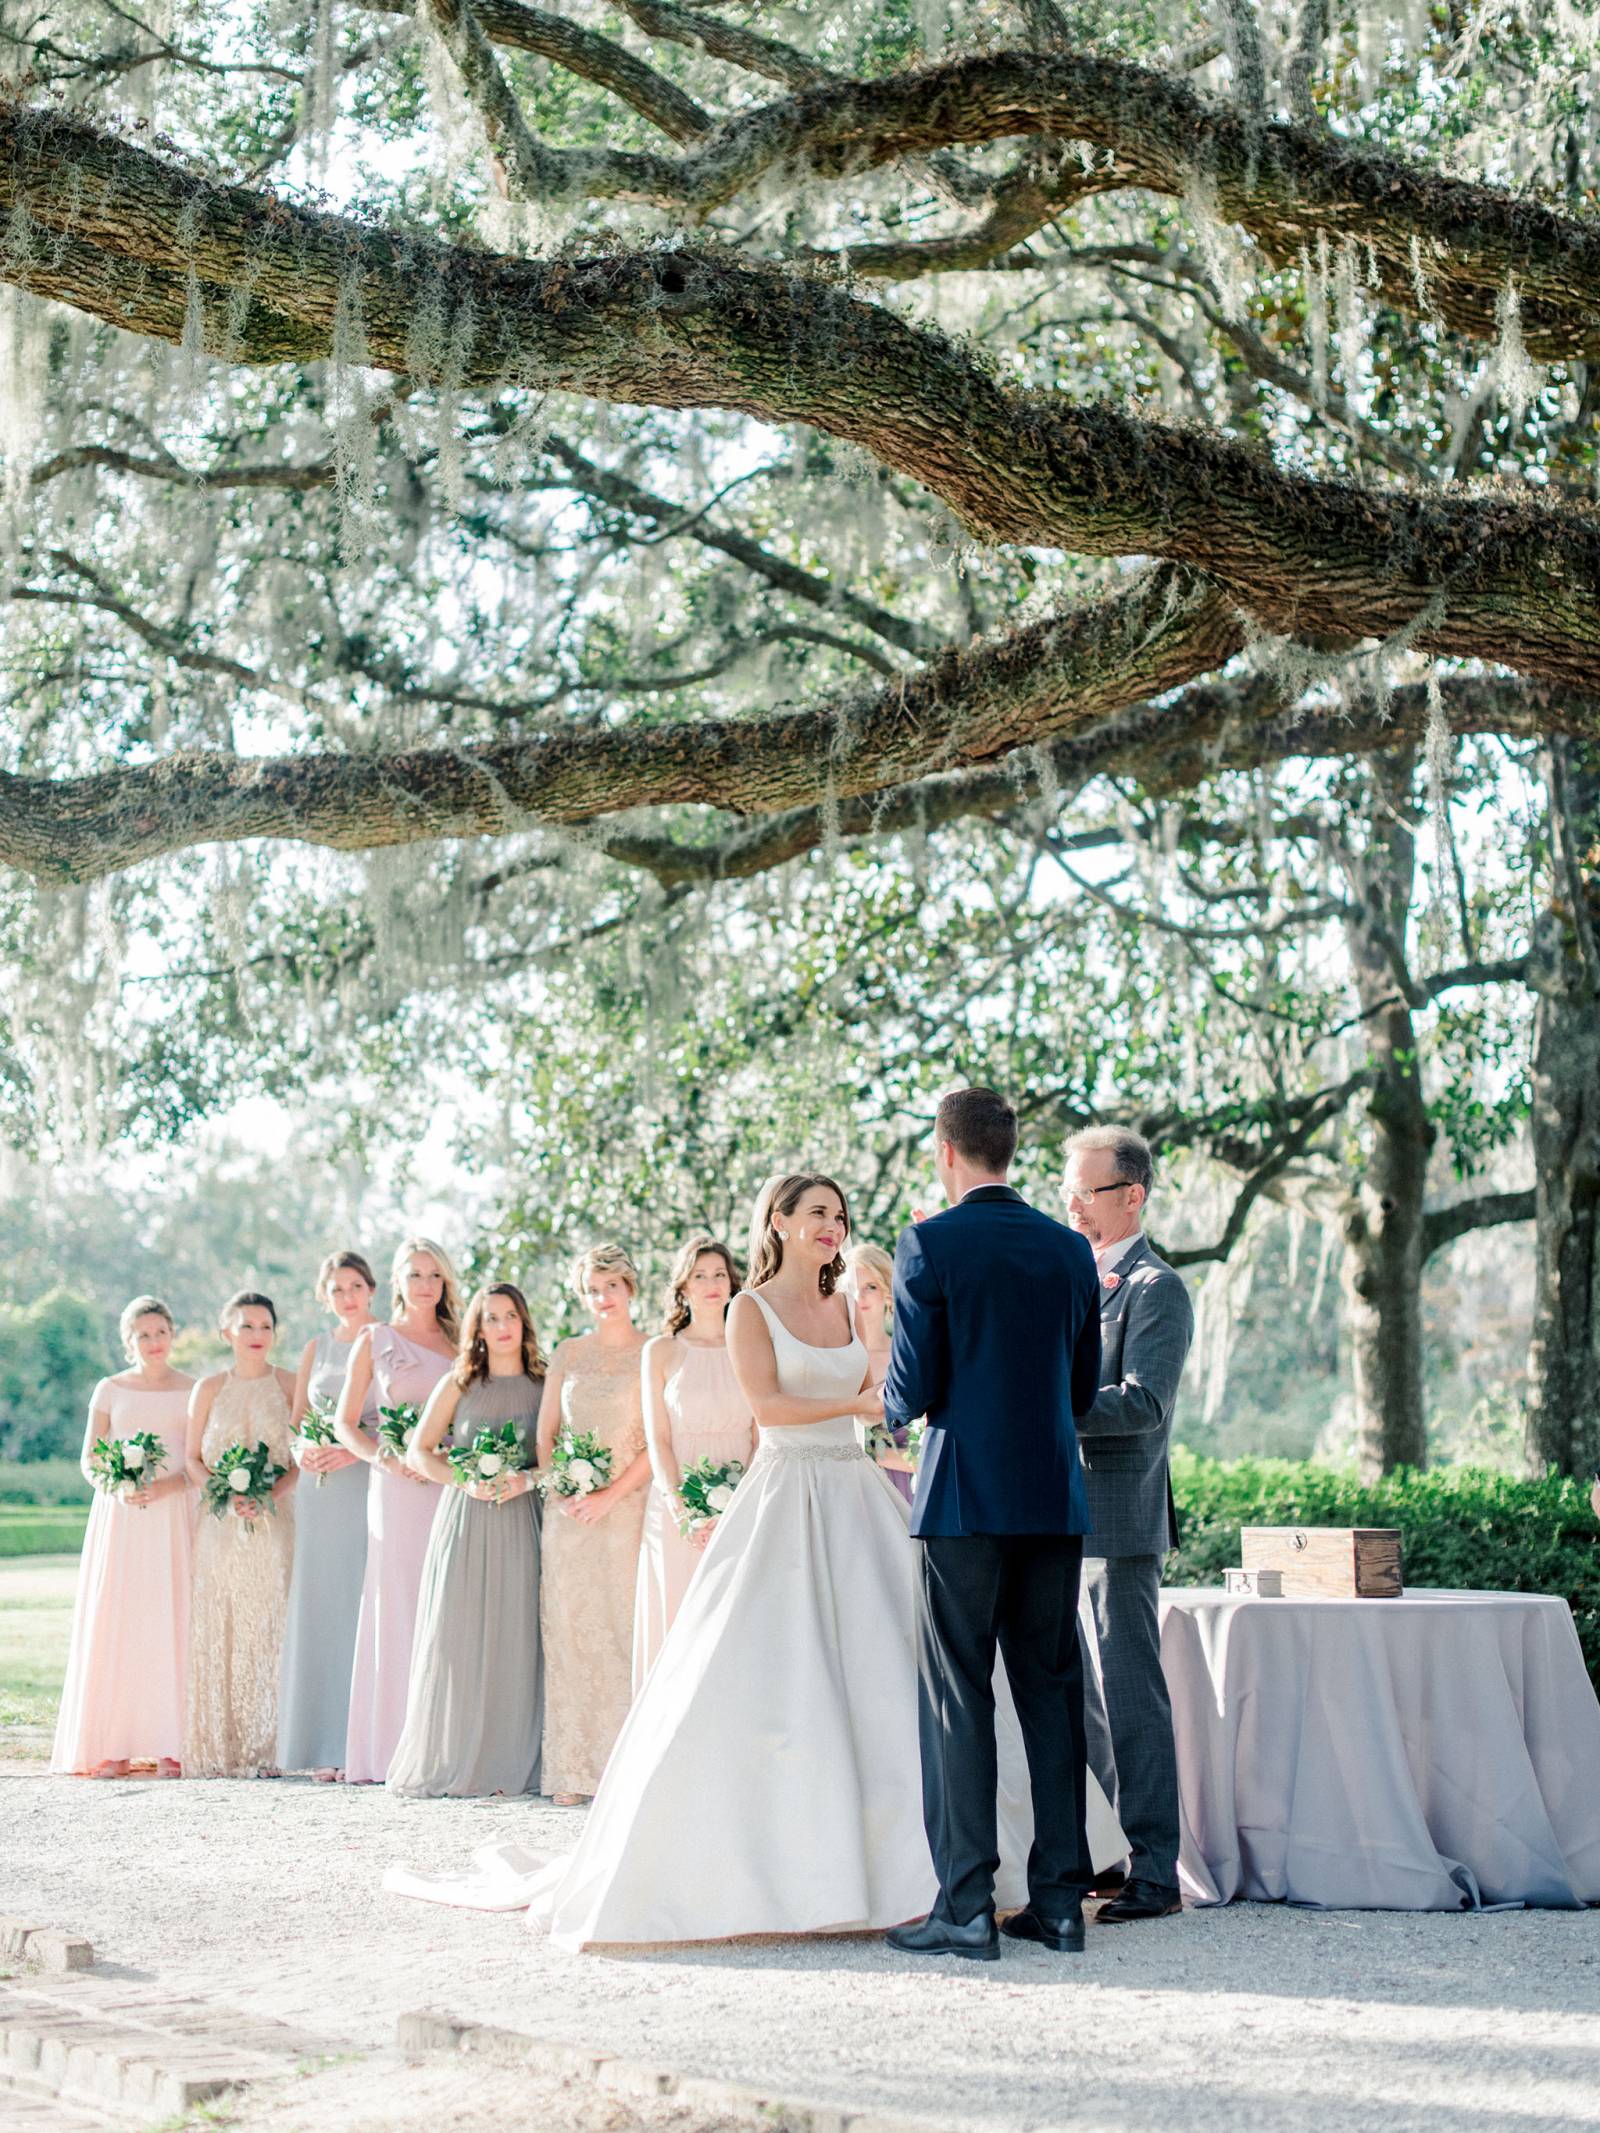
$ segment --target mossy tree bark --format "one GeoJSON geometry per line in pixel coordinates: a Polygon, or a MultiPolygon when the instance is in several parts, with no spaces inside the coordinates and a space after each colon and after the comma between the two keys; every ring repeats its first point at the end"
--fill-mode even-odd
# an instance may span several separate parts
{"type": "Polygon", "coordinates": [[[1535,1467],[1586,1476],[1600,1466],[1600,749],[1558,742],[1546,752],[1550,833],[1557,892],[1540,920],[1531,965],[1537,996],[1533,1060],[1532,1147],[1537,1199],[1537,1279],[1528,1400],[1528,1450],[1535,1467]]]}

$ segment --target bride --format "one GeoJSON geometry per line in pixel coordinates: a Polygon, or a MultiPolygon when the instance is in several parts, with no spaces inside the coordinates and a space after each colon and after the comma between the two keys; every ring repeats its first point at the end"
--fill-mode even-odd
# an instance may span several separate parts
{"type": "MultiPolygon", "coordinates": [[[[575,1853],[554,1859],[513,1845],[479,1851],[474,1877],[429,1877],[391,1868],[384,1885],[402,1893],[485,1908],[532,1907],[533,1922],[566,1948],[885,1928],[926,1913],[937,1889],[922,1822],[913,1605],[914,1558],[905,1503],[861,1447],[855,1420],[878,1420],[882,1406],[840,1282],[850,1219],[842,1191],[826,1176],[793,1174],[769,1180],[758,1200],[751,1229],[750,1282],[729,1309],[729,1355],[760,1429],[758,1453],[718,1523],[675,1622],[619,1736],[575,1853]]],[[[1024,1752],[1002,1671],[997,1675],[1000,1779],[1000,1908],[1023,1904],[1031,1819],[1024,1752]]],[[[1097,1870],[1123,1857],[1126,1841],[1090,1773],[1088,1815],[1091,1852],[1097,1870]]]]}

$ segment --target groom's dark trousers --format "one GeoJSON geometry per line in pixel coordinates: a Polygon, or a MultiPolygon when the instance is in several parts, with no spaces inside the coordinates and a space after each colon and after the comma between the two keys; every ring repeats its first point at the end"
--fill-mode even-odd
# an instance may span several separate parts
{"type": "Polygon", "coordinates": [[[963,1925],[991,1907],[998,1856],[996,1822],[997,1774],[993,1683],[996,1646],[1003,1655],[1025,1742],[1034,1812],[1034,1841],[1028,1864],[1029,1901],[1046,1918],[1056,1918],[1094,1880],[1084,1830],[1084,1682],[1077,1619],[1082,1537],[1052,1535],[979,1535],[923,1539],[919,1620],[919,1718],[925,1823],[940,1887],[938,1914],[963,1925]]]}
{"type": "Polygon", "coordinates": [[[902,1235],[895,1260],[893,1350],[883,1395],[891,1424],[927,1416],[911,1529],[922,1544],[919,1589],[919,1707],[925,1824],[940,1886],[937,1913],[962,1925],[991,1909],[997,1864],[996,1763],[993,1678],[997,1650],[1004,1657],[1027,1753],[1036,1830],[1028,1871],[1030,1900],[1045,1917],[1056,1917],[1093,1879],[1084,1833],[1085,1739],[1077,1598],[1088,1512],[1074,1423],[1099,1391],[1098,1279],[1089,1246],[1004,1186],[986,1186],[902,1235]]]}

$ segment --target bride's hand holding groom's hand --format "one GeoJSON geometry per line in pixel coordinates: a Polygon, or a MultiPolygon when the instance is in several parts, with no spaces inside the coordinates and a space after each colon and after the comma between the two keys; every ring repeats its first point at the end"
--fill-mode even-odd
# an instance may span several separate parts
{"type": "Polygon", "coordinates": [[[855,1416],[869,1423],[881,1422],[884,1418],[883,1394],[881,1385],[867,1385],[858,1395],[852,1411],[855,1416]]]}

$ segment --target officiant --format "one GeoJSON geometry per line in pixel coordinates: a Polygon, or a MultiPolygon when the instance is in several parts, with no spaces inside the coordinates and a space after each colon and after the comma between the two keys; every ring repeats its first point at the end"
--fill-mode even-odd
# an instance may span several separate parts
{"type": "Polygon", "coordinates": [[[1084,1588],[1098,1632],[1103,1699],[1095,1693],[1094,1669],[1085,1665],[1088,1760],[1117,1811],[1131,1848],[1126,1882],[1098,1914],[1099,1923],[1118,1924],[1163,1916],[1180,1909],[1177,1866],[1179,1839],[1178,1786],[1171,1708],[1160,1658],[1159,1594],[1163,1561],[1179,1539],[1168,1464],[1173,1411],[1193,1332],[1193,1310],[1182,1278],[1157,1255],[1143,1234],[1143,1214],[1153,1183],[1152,1150],[1140,1135],[1122,1127],[1082,1131],[1067,1143],[1063,1188],[1068,1223],[1092,1245],[1100,1281],[1102,1389],[1077,1428],[1092,1526],[1083,1561],[1084,1588]]]}

